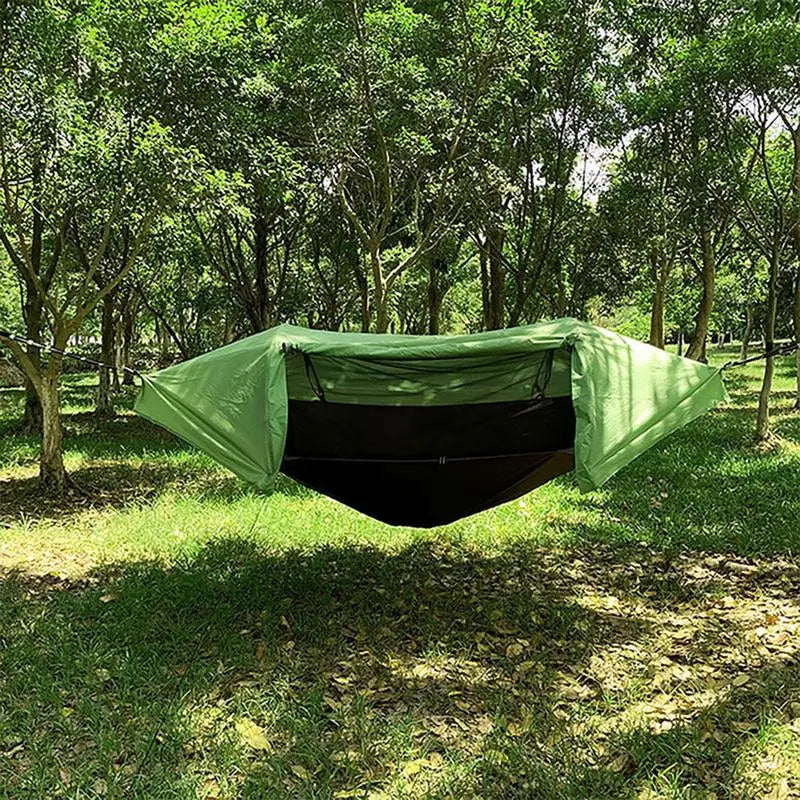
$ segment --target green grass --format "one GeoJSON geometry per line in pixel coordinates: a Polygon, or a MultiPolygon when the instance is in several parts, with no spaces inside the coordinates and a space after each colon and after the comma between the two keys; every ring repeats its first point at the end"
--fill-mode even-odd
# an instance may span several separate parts
{"type": "Polygon", "coordinates": [[[37,442],[13,432],[21,407],[20,391],[0,390],[0,798],[559,798],[778,798],[800,796],[800,416],[791,411],[794,366],[788,358],[779,365],[772,420],[778,441],[766,448],[751,441],[760,365],[730,374],[731,404],[700,419],[639,459],[600,491],[582,496],[569,478],[553,482],[520,500],[436,531],[389,528],[285,480],[269,498],[251,492],[209,460],[130,413],[126,396],[115,418],[101,422],[91,412],[92,376],[70,376],[64,391],[67,465],[82,490],[58,502],[42,500],[35,488],[37,442]]]}

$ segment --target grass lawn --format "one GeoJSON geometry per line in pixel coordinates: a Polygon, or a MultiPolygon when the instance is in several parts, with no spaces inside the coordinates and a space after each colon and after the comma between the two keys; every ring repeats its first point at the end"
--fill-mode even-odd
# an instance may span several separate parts
{"type": "Polygon", "coordinates": [[[738,799],[800,797],[800,415],[791,412],[793,361],[780,361],[772,422],[780,440],[766,448],[751,443],[760,364],[730,374],[732,402],[675,434],[615,477],[602,491],[581,495],[567,477],[508,505],[431,532],[387,527],[285,480],[271,497],[255,495],[204,457],[127,411],[128,397],[113,420],[99,421],[91,412],[93,376],[71,377],[64,389],[67,465],[82,491],[57,504],[41,501],[35,489],[37,442],[14,434],[22,393],[0,390],[0,798],[491,798],[738,799]]]}

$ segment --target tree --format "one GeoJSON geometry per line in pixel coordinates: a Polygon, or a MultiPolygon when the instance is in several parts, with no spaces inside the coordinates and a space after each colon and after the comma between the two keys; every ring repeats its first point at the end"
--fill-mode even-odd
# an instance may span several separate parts
{"type": "MultiPolygon", "coordinates": [[[[795,334],[800,330],[800,177],[800,70],[800,33],[794,11],[785,11],[769,19],[745,18],[734,22],[720,44],[717,62],[721,80],[726,82],[735,98],[733,106],[740,126],[749,136],[750,146],[745,159],[738,158],[735,149],[729,145],[727,149],[743,196],[737,219],[741,230],[768,265],[767,298],[764,319],[766,351],[774,350],[781,276],[792,254],[795,268],[790,271],[792,285],[795,334]]],[[[766,360],[757,416],[756,437],[763,440],[769,436],[769,402],[775,361],[770,355],[766,360]]],[[[796,405],[800,400],[800,378],[798,374],[796,405]]]]}
{"type": "Polygon", "coordinates": [[[390,295],[399,277],[422,260],[453,227],[462,203],[457,190],[459,159],[470,134],[478,107],[490,83],[512,3],[459,0],[443,3],[367,3],[355,0],[341,16],[333,4],[323,6],[328,18],[318,11],[313,18],[314,59],[323,79],[306,95],[299,93],[309,124],[308,136],[324,165],[326,185],[330,186],[363,251],[366,268],[362,283],[370,288],[363,314],[377,332],[389,329],[390,295]],[[340,32],[336,39],[322,34],[321,24],[340,32]]]}
{"type": "MultiPolygon", "coordinates": [[[[6,24],[6,45],[16,54],[2,74],[0,113],[0,239],[25,289],[28,325],[31,307],[40,312],[39,334],[48,333],[52,345],[62,350],[105,298],[115,291],[142,252],[153,222],[166,206],[188,165],[183,153],[172,146],[168,130],[151,119],[135,119],[121,109],[118,99],[97,76],[109,67],[77,32],[86,19],[51,5],[30,4],[6,24]],[[110,263],[111,245],[120,236],[128,243],[121,257],[110,263]]],[[[13,341],[3,340],[20,364],[42,405],[41,485],[48,490],[62,492],[67,480],[62,457],[62,437],[58,392],[62,357],[53,354],[47,362],[34,358],[13,341]]]]}

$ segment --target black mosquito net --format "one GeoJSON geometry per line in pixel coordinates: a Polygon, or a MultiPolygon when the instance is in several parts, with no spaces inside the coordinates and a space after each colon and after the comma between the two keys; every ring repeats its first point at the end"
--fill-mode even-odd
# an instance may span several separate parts
{"type": "Polygon", "coordinates": [[[282,471],[299,482],[389,524],[428,527],[445,524],[515,498],[572,469],[575,420],[570,396],[511,402],[434,406],[389,406],[348,404],[323,401],[290,400],[287,438],[282,471]]]}

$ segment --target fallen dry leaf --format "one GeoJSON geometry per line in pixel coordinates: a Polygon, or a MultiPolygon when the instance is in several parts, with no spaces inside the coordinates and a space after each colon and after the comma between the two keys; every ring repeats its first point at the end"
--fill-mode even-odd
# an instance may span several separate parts
{"type": "Polygon", "coordinates": [[[236,731],[244,742],[253,749],[267,751],[271,750],[271,745],[264,733],[263,729],[253,721],[247,718],[241,718],[235,722],[236,731]]]}
{"type": "Polygon", "coordinates": [[[304,781],[310,781],[312,776],[307,769],[300,765],[295,764],[290,767],[291,771],[299,778],[304,781]]]}

